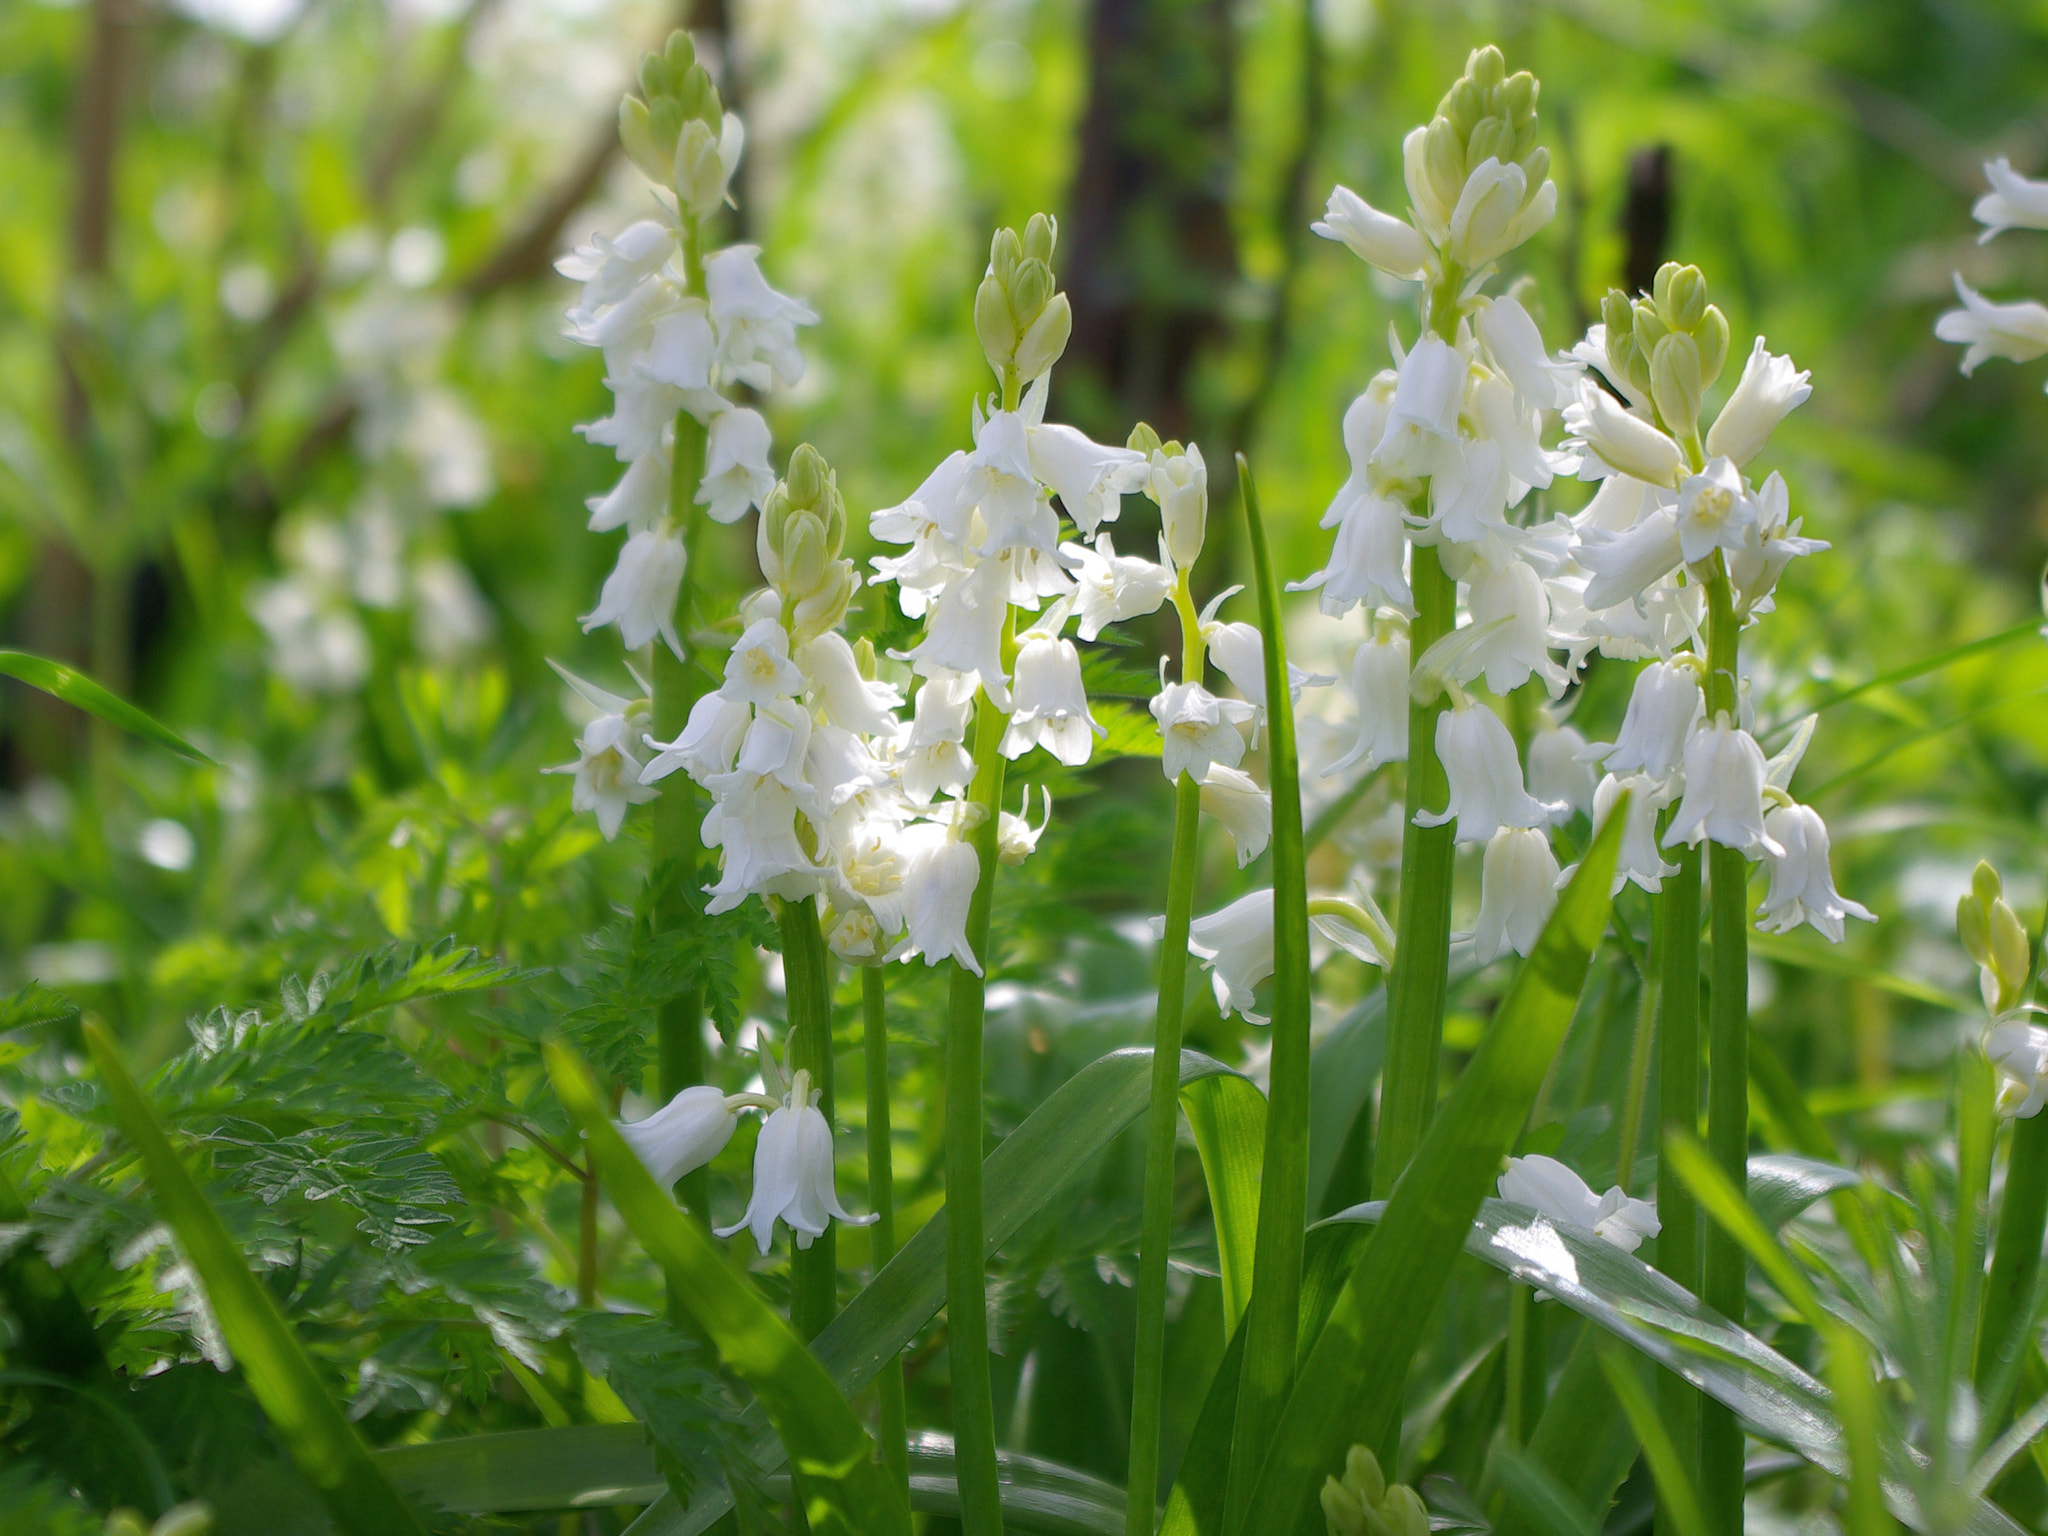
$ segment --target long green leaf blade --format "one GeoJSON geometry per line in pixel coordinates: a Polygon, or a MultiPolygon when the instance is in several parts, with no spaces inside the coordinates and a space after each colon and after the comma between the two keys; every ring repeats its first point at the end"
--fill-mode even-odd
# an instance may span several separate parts
{"type": "Polygon", "coordinates": [[[271,1295],[249,1270],[241,1251],[170,1144],[109,1035],[97,1023],[88,1023],[82,1032],[122,1132],[139,1155],[162,1212],[201,1281],[224,1338],[251,1389],[299,1469],[320,1492],[340,1530],[356,1536],[424,1536],[423,1525],[375,1461],[324,1385],[271,1295]]]}
{"type": "Polygon", "coordinates": [[[1323,1522],[1316,1491],[1353,1443],[1363,1443],[1390,1459],[1396,1443],[1403,1390],[1410,1363],[1473,1219],[1524,1121],[1573,1015],[1590,960],[1605,930],[1623,819],[1619,806],[1607,819],[1503,1000],[1478,1050],[1450,1094],[1390,1200],[1386,1215],[1310,1353],[1272,1438],[1252,1499],[1265,1530],[1318,1536],[1323,1522]]]}
{"type": "Polygon", "coordinates": [[[0,650],[0,675],[11,676],[59,700],[194,761],[211,764],[215,761],[139,708],[127,702],[78,670],[47,658],[12,650],[0,650]]]}
{"type": "Polygon", "coordinates": [[[1282,1411],[1294,1378],[1297,1318],[1306,1218],[1310,1100],[1310,977],[1305,859],[1291,693],[1280,614],[1278,585],[1248,461],[1239,453],[1236,465],[1253,560],[1267,688],[1272,832],[1274,955],[1269,1099],[1254,1258],[1254,1284],[1246,1309],[1246,1336],[1234,1436],[1230,1452],[1225,1531],[1245,1530],[1260,1453],[1282,1411]]]}
{"type": "Polygon", "coordinates": [[[1215,1075],[1183,1086],[1180,1096],[1203,1167],[1212,1210],[1221,1267],[1225,1337],[1236,1330],[1250,1293],[1259,1201],[1261,1163],[1267,1101],[1249,1080],[1233,1075],[1215,1075]]]}
{"type": "Polygon", "coordinates": [[[637,1238],[672,1277],[672,1287],[714,1343],[725,1363],[753,1389],[788,1450],[811,1531],[909,1536],[909,1512],[877,1459],[874,1443],[833,1380],[782,1318],[770,1309],[701,1228],[660,1189],[612,1123],[604,1094],[581,1060],[567,1046],[550,1041],[544,1050],[555,1090],[581,1128],[616,1209],[637,1238]]]}

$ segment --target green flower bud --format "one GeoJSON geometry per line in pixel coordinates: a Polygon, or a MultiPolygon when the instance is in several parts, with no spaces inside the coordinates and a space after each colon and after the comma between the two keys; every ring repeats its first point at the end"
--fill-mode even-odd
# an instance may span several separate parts
{"type": "Polygon", "coordinates": [[[860,676],[866,681],[874,681],[878,675],[878,666],[876,649],[871,638],[864,635],[854,641],[852,645],[856,666],[860,676]]]}
{"type": "Polygon", "coordinates": [[[1379,1511],[1382,1527],[1392,1536],[1429,1536],[1431,1525],[1426,1507],[1413,1489],[1405,1485],[1396,1485],[1389,1489],[1379,1511]]]}
{"type": "Polygon", "coordinates": [[[1462,138],[1448,118],[1440,115],[1431,122],[1426,132],[1424,147],[1424,167],[1431,188],[1447,214],[1456,207],[1466,179],[1462,138]]]}
{"type": "MultiPolygon", "coordinates": [[[[1533,144],[1516,155],[1516,161],[1523,166],[1531,199],[1535,196],[1548,176],[1550,159],[1548,147],[1533,144]]],[[[1535,130],[1533,125],[1523,133],[1527,139],[1533,141],[1535,130]]]]}
{"type": "Polygon", "coordinates": [[[1050,300],[1055,290],[1055,282],[1050,268],[1042,261],[1027,257],[1019,263],[1012,277],[1006,284],[1011,310],[1019,327],[1028,328],[1050,300]]]}
{"type": "Polygon", "coordinates": [[[1467,166],[1477,166],[1490,157],[1506,159],[1501,153],[1503,136],[1507,126],[1500,117],[1486,117],[1479,122],[1467,138],[1467,166]]]}
{"type": "Polygon", "coordinates": [[[1347,1453],[1344,1477],[1345,1484],[1357,1494],[1369,1506],[1377,1507],[1386,1497],[1387,1481],[1373,1451],[1362,1445],[1354,1445],[1347,1453]]]}
{"type": "Polygon", "coordinates": [[[1163,449],[1163,443],[1154,429],[1141,420],[1132,429],[1127,440],[1127,448],[1144,454],[1148,456],[1163,449]]]}
{"type": "Polygon", "coordinates": [[[149,1536],[149,1531],[142,1518],[136,1511],[124,1507],[113,1510],[106,1518],[103,1529],[106,1536],[149,1536]]]}
{"type": "Polygon", "coordinates": [[[1369,1528],[1365,1507],[1358,1498],[1333,1475],[1326,1478],[1320,1494],[1320,1502],[1325,1515],[1328,1536],[1368,1536],[1369,1528]]]}
{"type": "Polygon", "coordinates": [[[1062,356],[1070,338],[1072,323],[1071,307],[1065,293],[1055,293],[1040,311],[1018,343],[1015,352],[1015,366],[1021,379],[1028,383],[1044,375],[1062,356]]]}
{"type": "Polygon", "coordinates": [[[1450,123],[1459,140],[1466,141],[1486,115],[1485,103],[1479,90],[1470,78],[1460,78],[1446,95],[1439,111],[1450,123]]]}
{"type": "Polygon", "coordinates": [[[1025,253],[1017,232],[1006,227],[997,229],[992,237],[989,271],[1005,289],[1009,288],[1019,264],[1023,261],[1025,253]]]}
{"type": "Polygon", "coordinates": [[[823,458],[812,445],[805,443],[799,445],[791,454],[783,486],[788,499],[793,506],[805,509],[816,509],[823,497],[832,474],[823,458]]]}
{"type": "Polygon", "coordinates": [[[1009,300],[999,277],[992,273],[984,278],[976,293],[975,306],[976,331],[990,365],[999,373],[1012,365],[1019,339],[1018,329],[1011,312],[1009,300]]]}
{"type": "Polygon", "coordinates": [[[1701,372],[1703,386],[1710,387],[1720,375],[1728,354],[1729,326],[1725,316],[1717,307],[1709,304],[1694,334],[1699,348],[1701,372]]]}
{"type": "Polygon", "coordinates": [[[803,510],[792,515],[785,528],[780,551],[783,567],[783,578],[777,583],[786,600],[803,598],[816,592],[827,578],[828,557],[825,552],[823,523],[812,513],[803,510]]]}
{"type": "Polygon", "coordinates": [[[1700,360],[1697,345],[1689,334],[1675,331],[1659,340],[1651,356],[1651,394],[1653,403],[1667,430],[1683,440],[1697,433],[1702,393],[1700,360]]]}
{"type": "Polygon", "coordinates": [[[1957,932],[1971,958],[1981,967],[1984,1001],[1994,1014],[2002,1014],[2020,1002],[2031,972],[2031,958],[2027,933],[2011,906],[2003,899],[2001,878],[1987,862],[1980,862],[1973,874],[1971,892],[1958,903],[1957,932]]]}
{"type": "Polygon", "coordinates": [[[1426,1508],[1412,1489],[1402,1485],[1389,1486],[1375,1455],[1365,1446],[1353,1446],[1348,1453],[1342,1478],[1328,1477],[1319,1493],[1329,1536],[1428,1536],[1430,1528],[1426,1508]]]}
{"type": "Polygon", "coordinates": [[[1633,326],[1637,349],[1647,357],[1652,354],[1656,345],[1671,329],[1657,309],[1652,301],[1638,300],[1633,306],[1633,326]]]}
{"type": "Polygon", "coordinates": [[[1057,246],[1058,231],[1057,220],[1051,214],[1035,213],[1027,223],[1022,240],[1024,256],[1050,266],[1057,246]]]}
{"type": "Polygon", "coordinates": [[[840,623],[849,608],[857,580],[850,561],[832,561],[823,571],[822,578],[811,592],[796,603],[791,618],[792,639],[797,643],[804,643],[832,629],[840,623]]]}
{"type": "Polygon", "coordinates": [[[1618,337],[1632,334],[1634,320],[1632,307],[1629,297],[1619,288],[1610,288],[1601,300],[1600,314],[1610,345],[1618,337]]]}
{"type": "Polygon", "coordinates": [[[1707,306],[1707,291],[1704,276],[1697,267],[1665,262],[1656,275],[1653,286],[1654,301],[1661,316],[1672,329],[1691,332],[1699,325],[1707,306]]]}
{"type": "Polygon", "coordinates": [[[1482,91],[1501,85],[1506,75],[1504,56],[1496,45],[1488,44],[1472,51],[1468,58],[1465,72],[1466,78],[1482,91]]]}
{"type": "Polygon", "coordinates": [[[1527,71],[1520,71],[1506,80],[1503,87],[1501,113],[1518,132],[1526,130],[1533,126],[1537,111],[1537,103],[1540,87],[1535,77],[1527,71]]]}
{"type": "Polygon", "coordinates": [[[651,180],[664,183],[673,166],[673,145],[666,152],[658,141],[647,105],[637,98],[628,95],[620,102],[619,127],[621,143],[629,158],[651,180]]]}

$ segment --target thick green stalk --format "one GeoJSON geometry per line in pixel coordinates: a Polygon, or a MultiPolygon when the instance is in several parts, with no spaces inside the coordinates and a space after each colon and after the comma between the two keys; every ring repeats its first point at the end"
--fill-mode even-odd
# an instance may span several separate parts
{"type": "MultiPolygon", "coordinates": [[[[893,1173],[885,1001],[886,985],[884,968],[877,964],[862,967],[863,1036],[867,1114],[866,1141],[870,1207],[876,1218],[869,1232],[872,1273],[879,1273],[894,1254],[893,1173]]],[[[902,1363],[899,1355],[884,1365],[876,1377],[882,1459],[896,1485],[908,1499],[907,1427],[902,1363]]]]}
{"type": "Polygon", "coordinates": [[[997,835],[1005,765],[999,749],[1006,721],[985,693],[977,694],[973,780],[969,797],[980,818],[965,836],[977,854],[979,875],[968,911],[967,939],[983,970],[981,976],[955,961],[950,979],[946,1055],[946,1132],[945,1137],[948,1341],[961,1524],[964,1536],[1000,1536],[1002,1528],[987,1339],[986,1250],[982,1185],[984,1123],[982,1054],[991,913],[997,869],[997,835]]]}
{"type": "Polygon", "coordinates": [[[2000,1209],[1994,1254],[1984,1295],[1976,1352],[1975,1377],[1980,1393],[1988,1393],[2002,1368],[2016,1375],[2016,1362],[2027,1342],[2026,1324],[2041,1266],[2044,1221],[2048,1221],[2048,1112],[2014,1121],[2008,1156],[2008,1168],[2000,1209]]]}
{"type": "Polygon", "coordinates": [[[1526,1445],[1542,1418],[1547,1388],[1547,1366],[1542,1315],[1537,1312],[1534,1292],[1530,1287],[1518,1284],[1511,1287],[1509,1329],[1506,1354],[1507,1381],[1504,1410],[1504,1432],[1509,1442],[1517,1448],[1526,1445]]]}
{"type": "MultiPolygon", "coordinates": [[[[1639,992],[1636,1025],[1633,1034],[1617,1154],[1617,1184],[1626,1192],[1632,1190],[1634,1169],[1640,1147],[1642,1119],[1646,1110],[1648,1082],[1660,992],[1652,959],[1638,959],[1639,992]]],[[[1659,949],[1660,907],[1653,905],[1651,950],[1659,949]]]]}
{"type": "MultiPolygon", "coordinates": [[[[1448,778],[1435,750],[1436,724],[1448,701],[1440,694],[1428,704],[1410,702],[1408,767],[1397,931],[1399,944],[1388,983],[1388,1036],[1373,1184],[1375,1196],[1385,1198],[1419,1146],[1435,1112],[1448,967],[1455,824],[1424,828],[1414,824],[1418,811],[1440,812],[1448,803],[1448,778]]],[[[1411,654],[1417,659],[1455,626],[1456,584],[1442,569],[1435,547],[1415,547],[1410,577],[1417,611],[1411,627],[1411,654]]]]}
{"type": "MultiPolygon", "coordinates": [[[[1745,1191],[1748,1144],[1748,862],[1742,850],[1708,843],[1711,900],[1712,969],[1709,993],[1708,1143],[1712,1156],[1737,1189],[1745,1191]]],[[[1743,1432],[1731,1409],[1706,1401],[1701,1410],[1700,1484],[1714,1528],[1725,1536],[1739,1536],[1742,1528],[1743,1432]]],[[[1733,721],[1737,711],[1738,625],[1729,582],[1717,553],[1706,586],[1708,601],[1708,669],[1706,704],[1709,720],[1724,713],[1733,721]]],[[[1717,1225],[1706,1234],[1701,1299],[1739,1326],[1744,1317],[1747,1260],[1741,1244],[1717,1225]]]]}
{"type": "Polygon", "coordinates": [[[1226,1488],[1225,1531],[1232,1536],[1248,1531],[1254,1487],[1294,1381],[1306,1209],[1310,1070],[1310,985],[1305,857],[1294,724],[1275,573],[1249,467],[1241,453],[1236,464],[1253,559],[1266,671],[1274,908],[1274,970],[1268,1108],[1253,1266],[1253,1287],[1243,1325],[1246,1337],[1226,1488]]]}
{"type": "MultiPolygon", "coordinates": [[[[1697,848],[1680,847],[1671,853],[1676,872],[1665,877],[1654,901],[1653,951],[1658,977],[1659,1173],[1656,1192],[1660,1229],[1656,1242],[1656,1266],[1688,1292],[1700,1294],[1700,1217],[1691,1189],[1666,1169],[1660,1151],[1674,1131],[1695,1139],[1699,1135],[1700,1067],[1699,1017],[1700,985],[1701,854],[1697,848]]],[[[1655,1376],[1659,1411],[1690,1478],[1697,1480],[1701,1394],[1681,1377],[1664,1370],[1655,1376]]],[[[1660,1485],[1657,1526],[1660,1536],[1677,1536],[1681,1526],[1660,1485]]]]}
{"type": "MultiPolygon", "coordinates": [[[[815,898],[778,902],[789,1028],[785,1063],[790,1072],[807,1071],[828,1125],[834,1122],[833,1054],[831,1032],[831,960],[822,936],[815,898]]],[[[800,1337],[808,1341],[822,1331],[837,1311],[836,1229],[830,1222],[808,1247],[792,1251],[791,1322],[800,1337]]]]}
{"type": "Polygon", "coordinates": [[[1137,1290],[1137,1335],[1134,1356],[1126,1520],[1126,1536],[1151,1536],[1156,1521],[1168,1257],[1171,1234],[1175,1148],[1179,1118],[1179,1064],[1185,1003],[1189,932],[1198,866],[1200,788],[1184,771],[1175,786],[1175,831],[1160,956],[1150,1103],[1147,1124],[1144,1197],[1137,1290]]]}
{"type": "MultiPolygon", "coordinates": [[[[696,786],[685,774],[667,779],[653,808],[653,878],[671,878],[657,913],[663,928],[677,928],[696,920],[698,909],[692,898],[700,881],[702,804],[696,786]]],[[[663,1001],[656,1012],[657,1095],[664,1104],[684,1088],[705,1081],[702,996],[695,988],[663,1001]]],[[[705,429],[686,411],[677,413],[671,487],[671,513],[685,528],[685,542],[691,553],[677,601],[677,629],[687,638],[691,629],[692,594],[699,581],[694,535],[700,520],[694,516],[693,497],[702,472],[706,443],[705,429]]],[[[703,687],[697,669],[657,641],[653,648],[652,734],[660,741],[674,740],[682,731],[703,687]]],[[[709,1222],[709,1169],[697,1169],[679,1181],[684,1203],[700,1220],[709,1222]]]]}

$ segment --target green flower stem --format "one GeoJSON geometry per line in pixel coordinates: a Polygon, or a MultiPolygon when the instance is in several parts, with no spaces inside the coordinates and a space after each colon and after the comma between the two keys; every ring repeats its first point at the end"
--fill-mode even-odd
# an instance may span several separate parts
{"type": "MultiPolygon", "coordinates": [[[[881,964],[861,967],[866,1105],[866,1145],[870,1208],[877,1219],[869,1230],[871,1273],[878,1274],[896,1252],[893,1206],[893,1172],[886,1021],[886,971],[881,964]]],[[[880,1411],[879,1426],[882,1458],[894,1484],[908,1497],[907,1426],[902,1363],[899,1355],[883,1366],[876,1379],[880,1411]]]]}
{"type": "MultiPolygon", "coordinates": [[[[1653,952],[1658,973],[1659,1147],[1657,1267],[1692,1295],[1700,1292],[1700,1217],[1692,1190],[1666,1169],[1660,1151],[1673,1133],[1696,1139],[1699,1131],[1699,1051],[1701,856],[1699,849],[1682,847],[1672,852],[1676,873],[1665,876],[1654,904],[1653,952]]],[[[1656,1379],[1659,1410],[1689,1474],[1697,1483],[1701,1394],[1674,1372],[1658,1372],[1656,1379]]],[[[1660,1536],[1672,1536],[1679,1529],[1677,1516],[1660,1488],[1657,1525],[1660,1536]]]]}
{"type": "MultiPolygon", "coordinates": [[[[1436,1107],[1447,979],[1455,824],[1424,828],[1414,824],[1418,811],[1441,811],[1448,803],[1448,778],[1435,750],[1436,722],[1448,702],[1441,693],[1429,703],[1409,703],[1409,749],[1397,931],[1399,946],[1388,981],[1389,1027],[1373,1185],[1375,1197],[1386,1198],[1425,1135],[1436,1107]]],[[[1455,626],[1456,583],[1442,568],[1435,547],[1416,546],[1410,575],[1417,613],[1411,625],[1411,654],[1418,658],[1455,626]]]]}
{"type": "MultiPolygon", "coordinates": [[[[651,878],[666,882],[657,915],[663,928],[680,927],[697,919],[696,887],[700,884],[702,799],[688,775],[676,774],[663,783],[661,795],[652,808],[654,837],[651,878]]],[[[702,996],[695,988],[659,1003],[656,1015],[657,1090],[663,1104],[684,1088],[705,1081],[702,996]]],[[[677,628],[687,638],[691,628],[692,596],[698,574],[694,536],[702,519],[694,516],[693,497],[702,473],[706,444],[705,428],[685,410],[676,416],[670,514],[683,523],[689,558],[677,603],[677,628]]],[[[680,734],[703,688],[698,669],[657,640],[653,647],[652,735],[667,742],[680,734]]],[[[709,1172],[699,1168],[679,1181],[684,1205],[701,1220],[709,1222],[709,1172]]]]}
{"type": "MultiPolygon", "coordinates": [[[[1184,771],[1175,784],[1175,828],[1159,963],[1153,1063],[1148,1114],[1127,1483],[1126,1536],[1153,1536],[1157,1507],[1168,1253],[1171,1236],[1175,1147],[1179,1116],[1179,1065],[1185,1004],[1189,930],[1199,865],[1200,788],[1184,771]]],[[[1182,571],[1174,597],[1183,625],[1182,681],[1199,683],[1204,673],[1204,648],[1186,574],[1182,571]]]]}
{"type": "MultiPolygon", "coordinates": [[[[1626,1192],[1632,1191],[1634,1169],[1640,1147],[1642,1122],[1646,1107],[1649,1072],[1661,993],[1653,960],[1632,952],[1639,976],[1638,1009],[1628,1068],[1627,1085],[1617,1149],[1617,1184],[1626,1192]]],[[[1659,935],[1662,921],[1662,905],[1653,902],[1651,950],[1658,959],[1664,943],[1659,935]]]]}
{"type": "MultiPolygon", "coordinates": [[[[815,898],[778,902],[789,1028],[785,1059],[789,1071],[806,1070],[820,1097],[818,1106],[830,1126],[834,1120],[833,1056],[831,1026],[831,961],[822,936],[815,898]]],[[[828,1222],[824,1231],[805,1248],[796,1248],[791,1255],[791,1322],[799,1336],[808,1341],[822,1331],[837,1311],[836,1228],[828,1222]]]]}
{"type": "Polygon", "coordinates": [[[1006,766],[999,750],[1006,719],[984,692],[977,695],[971,802],[980,817],[965,835],[979,859],[979,876],[969,907],[966,937],[983,970],[980,976],[954,961],[949,988],[946,1063],[945,1175],[946,1183],[948,1339],[961,1526],[965,1536],[1000,1536],[1002,1528],[987,1339],[986,1249],[982,1185],[984,1139],[983,1050],[986,972],[990,962],[989,935],[997,861],[998,822],[1006,766]]]}
{"type": "Polygon", "coordinates": [[[1975,1378],[1980,1393],[1989,1395],[2002,1369],[2008,1374],[2003,1397],[2009,1400],[2021,1353],[2027,1344],[2026,1319],[2041,1266],[2044,1220],[2048,1220],[2048,1112],[2014,1121],[1993,1258],[1986,1287],[1977,1344],[1975,1378]]]}
{"type": "MultiPolygon", "coordinates": [[[[1711,900],[1712,966],[1709,992],[1708,1143],[1712,1156],[1738,1191],[1745,1190],[1748,1147],[1748,862],[1742,850],[1708,843],[1711,900]]],[[[1733,1411],[1708,1401],[1701,1406],[1700,1484],[1715,1531],[1739,1536],[1742,1528],[1743,1434],[1733,1411]]],[[[1706,705],[1709,720],[1724,712],[1732,719],[1737,715],[1738,624],[1726,571],[1717,552],[1705,584],[1708,602],[1708,667],[1706,705]]],[[[1701,1299],[1739,1326],[1744,1316],[1747,1262],[1741,1245],[1717,1225],[1705,1235],[1701,1299]]]]}
{"type": "Polygon", "coordinates": [[[1517,1284],[1510,1287],[1509,1329],[1506,1347],[1506,1384],[1503,1431],[1510,1444],[1519,1447],[1527,1444],[1543,1415],[1547,1382],[1543,1316],[1536,1309],[1534,1291],[1528,1286],[1517,1284]]]}
{"type": "Polygon", "coordinates": [[[1267,686],[1274,909],[1274,955],[1269,1097],[1253,1264],[1253,1285],[1243,1325],[1245,1338],[1226,1487],[1224,1531],[1230,1536],[1265,1528],[1251,1514],[1255,1488],[1294,1384],[1306,1213],[1310,1078],[1310,982],[1305,859],[1293,711],[1279,611],[1278,585],[1248,463],[1241,453],[1236,462],[1254,567],[1267,686]]]}

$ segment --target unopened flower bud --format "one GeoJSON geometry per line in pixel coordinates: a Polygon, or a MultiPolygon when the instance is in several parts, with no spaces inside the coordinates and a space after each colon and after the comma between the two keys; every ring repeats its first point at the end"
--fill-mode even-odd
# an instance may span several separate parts
{"type": "Polygon", "coordinates": [[[1636,348],[1647,358],[1653,354],[1656,346],[1672,329],[1654,303],[1649,300],[1637,300],[1632,306],[1632,322],[1636,348]]]}
{"type": "Polygon", "coordinates": [[[784,483],[786,495],[793,506],[808,510],[818,507],[831,474],[823,458],[812,445],[805,443],[798,446],[791,455],[784,483]]]}
{"type": "Polygon", "coordinates": [[[1469,54],[1464,77],[1480,90],[1485,91],[1500,85],[1506,76],[1504,56],[1496,45],[1488,44],[1475,49],[1469,54]]]}
{"type": "Polygon", "coordinates": [[[1019,263],[1014,274],[1006,285],[1013,314],[1020,326],[1028,326],[1051,299],[1054,289],[1054,280],[1049,266],[1042,261],[1027,258],[1019,263]]]}
{"type": "Polygon", "coordinates": [[[1048,372],[1063,354],[1071,334],[1072,317],[1070,303],[1065,293],[1055,293],[1039,312],[1018,342],[1015,351],[1015,366],[1021,381],[1031,382],[1048,372]]]}
{"type": "Polygon", "coordinates": [[[1699,325],[1707,307],[1707,291],[1704,276],[1697,267],[1666,262],[1659,270],[1653,282],[1653,296],[1657,307],[1665,321],[1675,330],[1691,332],[1699,325]]]}
{"type": "Polygon", "coordinates": [[[1727,320],[1717,306],[1709,305],[1693,334],[1699,349],[1702,387],[1711,387],[1720,374],[1727,358],[1730,332],[1727,320]]]}
{"type": "Polygon", "coordinates": [[[1982,989],[1987,1007],[1995,1014],[2002,1014],[2018,1004],[2031,970],[2028,937],[2013,908],[2003,899],[2001,878],[1989,863],[1981,860],[1973,875],[1971,893],[1958,903],[1957,931],[1969,955],[1982,969],[1982,989]]]}
{"type": "Polygon", "coordinates": [[[989,271],[1006,290],[1024,256],[1023,244],[1015,230],[1006,227],[997,229],[992,236],[989,271]]]}
{"type": "Polygon", "coordinates": [[[857,669],[862,679],[866,681],[874,681],[878,675],[878,668],[876,650],[872,639],[864,635],[853,642],[852,647],[857,669]]]}
{"type": "Polygon", "coordinates": [[[1008,297],[999,278],[992,272],[982,280],[975,299],[975,323],[978,338],[991,365],[999,371],[1009,365],[1016,351],[1019,338],[1017,328],[1011,313],[1008,297]]]}
{"type": "Polygon", "coordinates": [[[823,525],[814,513],[798,512],[791,515],[785,526],[781,549],[783,572],[778,584],[787,598],[799,600],[815,592],[825,577],[827,558],[824,550],[823,525]]]}
{"type": "Polygon", "coordinates": [[[215,1528],[215,1513],[211,1506],[203,1502],[194,1501],[179,1504],[160,1517],[150,1529],[150,1536],[208,1536],[215,1528]]]}
{"type": "Polygon", "coordinates": [[[1058,229],[1056,217],[1041,212],[1033,214],[1027,223],[1021,243],[1025,257],[1050,266],[1057,245],[1058,229]]]}
{"type": "Polygon", "coordinates": [[[794,640],[800,644],[813,639],[838,625],[846,613],[857,585],[851,562],[838,559],[827,564],[816,586],[797,602],[791,616],[791,630],[794,640]]]}
{"type": "Polygon", "coordinates": [[[1651,393],[1653,402],[1667,429],[1680,438],[1689,439],[1696,433],[1701,405],[1702,387],[1699,351],[1692,336],[1681,331],[1675,331],[1659,340],[1651,356],[1651,393]]]}

